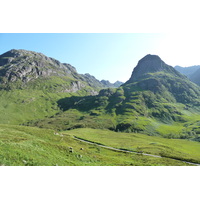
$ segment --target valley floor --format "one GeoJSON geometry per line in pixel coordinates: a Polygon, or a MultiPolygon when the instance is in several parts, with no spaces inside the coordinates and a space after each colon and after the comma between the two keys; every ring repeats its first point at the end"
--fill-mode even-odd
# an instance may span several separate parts
{"type": "Polygon", "coordinates": [[[171,166],[194,165],[183,161],[195,163],[200,163],[200,143],[186,140],[164,138],[135,133],[124,133],[105,130],[84,128],[71,130],[69,131],[55,132],[54,130],[31,127],[12,125],[0,125],[0,165],[5,166],[171,166]],[[87,143],[74,138],[74,136],[78,138],[93,142],[91,143],[87,143]],[[148,156],[145,154],[151,154],[156,156],[148,156]],[[110,149],[104,147],[106,146],[112,147],[110,149]],[[104,145],[104,146],[97,145],[99,144],[104,145]]]}

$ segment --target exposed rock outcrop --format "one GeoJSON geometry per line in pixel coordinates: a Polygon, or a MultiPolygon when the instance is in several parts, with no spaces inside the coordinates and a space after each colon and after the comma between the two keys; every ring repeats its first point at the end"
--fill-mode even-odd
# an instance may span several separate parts
{"type": "Polygon", "coordinates": [[[164,62],[156,55],[147,55],[138,62],[137,66],[133,70],[131,78],[123,85],[126,90],[135,91],[150,91],[160,95],[160,97],[165,98],[169,101],[169,100],[174,102],[176,101],[182,103],[197,103],[196,100],[200,94],[200,89],[194,84],[187,79],[188,78],[177,71],[172,67],[168,65],[164,62]]]}
{"type": "Polygon", "coordinates": [[[5,78],[9,81],[13,82],[19,79],[24,82],[26,83],[30,81],[39,77],[58,76],[68,76],[72,78],[76,78],[78,75],[74,67],[73,67],[69,64],[63,64],[56,60],[52,58],[46,56],[40,53],[32,52],[34,51],[18,50],[12,50],[5,53],[0,56],[0,76],[5,78]]]}
{"type": "Polygon", "coordinates": [[[9,88],[14,86],[14,88],[27,86],[31,82],[37,81],[39,79],[48,79],[48,86],[45,87],[54,88],[60,88],[59,91],[72,92],[76,92],[82,89],[89,90],[91,95],[96,95],[101,88],[114,87],[113,84],[107,85],[98,80],[93,76],[87,73],[83,75],[82,74],[78,74],[75,68],[69,64],[65,63],[62,63],[55,59],[48,57],[43,54],[32,51],[22,50],[17,50],[13,49],[1,55],[0,56],[0,78],[1,88],[9,88]],[[49,79],[57,76],[57,81],[53,80],[51,84],[49,79]],[[58,79],[60,77],[60,82],[58,79]]]}
{"type": "Polygon", "coordinates": [[[155,55],[151,55],[149,54],[147,55],[139,61],[137,65],[134,69],[132,73],[131,77],[128,82],[136,81],[137,80],[143,77],[148,76],[149,73],[162,72],[171,73],[175,75],[180,76],[180,73],[175,70],[174,68],[168,65],[163,61],[161,60],[159,56],[155,55]]]}

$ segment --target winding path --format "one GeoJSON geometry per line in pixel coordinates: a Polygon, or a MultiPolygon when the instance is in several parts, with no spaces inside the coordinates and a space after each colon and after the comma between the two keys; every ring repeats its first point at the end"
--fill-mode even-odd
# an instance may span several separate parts
{"type": "Polygon", "coordinates": [[[138,154],[141,155],[154,157],[159,158],[166,158],[182,162],[189,164],[195,165],[196,166],[200,166],[200,164],[199,163],[195,163],[186,161],[173,158],[161,156],[150,154],[145,153],[141,153],[129,150],[124,150],[108,146],[103,145],[101,144],[97,144],[99,143],[89,141],[79,138],[75,136],[72,136],[76,139],[83,142],[91,144],[94,144],[101,147],[112,150],[121,152],[138,154]]]}

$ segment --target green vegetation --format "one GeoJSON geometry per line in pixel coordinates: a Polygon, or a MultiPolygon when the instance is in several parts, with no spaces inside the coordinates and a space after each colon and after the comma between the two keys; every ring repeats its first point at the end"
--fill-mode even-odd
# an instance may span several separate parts
{"type": "Polygon", "coordinates": [[[41,127],[42,128],[51,128],[59,131],[64,130],[68,130],[78,128],[86,128],[109,129],[118,132],[127,132],[144,133],[148,135],[158,135],[169,138],[193,139],[199,141],[199,126],[198,121],[200,120],[200,116],[198,108],[189,104],[185,105],[181,103],[171,103],[162,97],[149,91],[133,92],[126,93],[128,92],[122,88],[117,89],[113,89],[101,90],[99,96],[75,96],[63,98],[57,101],[59,109],[57,113],[49,117],[44,118],[44,119],[28,121],[25,125],[41,127]]]}
{"type": "Polygon", "coordinates": [[[164,63],[156,56],[146,56],[134,70],[130,80],[118,88],[111,88],[103,89],[102,83],[89,74],[81,75],[76,72],[75,68],[68,64],[63,64],[56,60],[37,53],[23,50],[13,50],[0,56],[0,165],[7,165],[188,165],[180,160],[200,163],[199,155],[200,141],[200,88],[191,82],[172,68],[164,63]],[[104,148],[94,144],[90,144],[79,141],[73,137],[73,135],[86,140],[117,148],[153,154],[166,158],[150,157],[139,154],[120,152],[104,148]]]}
{"type": "Polygon", "coordinates": [[[3,124],[23,124],[29,121],[36,120],[40,120],[53,115],[57,113],[62,112],[62,109],[57,103],[58,100],[64,98],[74,96],[87,95],[88,91],[84,89],[76,92],[77,93],[71,92],[52,92],[46,88],[44,83],[43,89],[29,89],[20,89],[4,90],[0,90],[0,122],[3,124]]]}
{"type": "Polygon", "coordinates": [[[98,146],[81,142],[75,139],[71,136],[67,134],[63,135],[60,133],[56,133],[52,130],[20,126],[6,125],[0,125],[0,165],[25,166],[54,166],[58,165],[65,166],[75,165],[82,166],[80,165],[97,166],[105,165],[113,166],[140,165],[138,166],[145,165],[149,166],[152,165],[189,165],[179,161],[172,160],[167,158],[160,158],[148,157],[136,154],[124,153],[106,149],[98,146]]]}
{"type": "Polygon", "coordinates": [[[64,134],[68,134],[76,136],[80,138],[102,144],[108,146],[114,147],[119,149],[123,149],[130,150],[138,152],[142,152],[150,154],[158,155],[169,158],[174,158],[179,160],[183,160],[196,163],[200,163],[200,143],[191,141],[176,139],[168,139],[160,137],[151,136],[143,135],[145,134],[125,133],[115,132],[106,130],[90,129],[78,129],[62,132],[64,134]]]}
{"type": "Polygon", "coordinates": [[[0,102],[1,100],[0,109],[0,119],[1,123],[10,124],[20,124],[26,122],[27,120],[40,119],[44,118],[45,117],[50,116],[58,112],[60,110],[55,102],[58,99],[66,94],[52,94],[37,90],[13,90],[9,91],[1,90],[0,93],[0,102]]]}
{"type": "Polygon", "coordinates": [[[189,164],[167,158],[157,158],[134,154],[128,153],[119,152],[103,148],[96,145],[89,144],[82,142],[78,141],[68,134],[56,133],[52,130],[48,129],[41,129],[34,127],[29,127],[9,125],[0,125],[0,165],[13,166],[57,166],[55,165],[64,166],[120,166],[135,165],[140,166],[144,165],[148,166],[161,165],[189,165],[189,164]]]}

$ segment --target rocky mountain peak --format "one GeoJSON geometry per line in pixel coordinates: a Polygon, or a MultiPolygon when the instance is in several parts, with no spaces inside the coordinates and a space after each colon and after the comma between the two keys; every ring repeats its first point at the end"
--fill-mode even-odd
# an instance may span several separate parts
{"type": "Polygon", "coordinates": [[[134,69],[132,73],[132,75],[128,82],[133,81],[135,81],[149,74],[149,73],[164,72],[168,73],[172,73],[179,76],[181,75],[172,67],[168,65],[163,61],[161,59],[159,56],[155,55],[148,54],[140,60],[139,61],[137,65],[134,69]]]}
{"type": "Polygon", "coordinates": [[[0,89],[9,89],[35,87],[39,88],[47,88],[51,91],[74,92],[81,90],[84,92],[88,92],[88,94],[95,95],[97,94],[100,88],[109,87],[98,80],[93,76],[89,74],[79,74],[74,67],[66,63],[62,63],[55,59],[47,56],[41,53],[21,49],[19,50],[13,49],[1,55],[0,56],[0,89]]]}
{"type": "MultiPolygon", "coordinates": [[[[11,62],[14,59],[18,58],[22,58],[27,60],[31,58],[34,58],[47,60],[51,60],[52,59],[48,57],[41,53],[33,52],[35,51],[30,51],[22,49],[13,49],[9,51],[1,55],[0,54],[0,58],[6,60],[6,58],[10,60],[11,62]]],[[[2,65],[1,63],[0,65],[2,65]]]]}
{"type": "Polygon", "coordinates": [[[59,62],[58,60],[48,57],[41,53],[39,53],[32,51],[24,50],[20,49],[20,50],[13,49],[1,55],[0,56],[0,78],[6,79],[3,81],[7,83],[7,80],[13,82],[19,80],[21,80],[26,83],[30,81],[39,77],[58,76],[63,76],[76,77],[77,75],[76,69],[69,64],[64,64],[59,62]]]}

